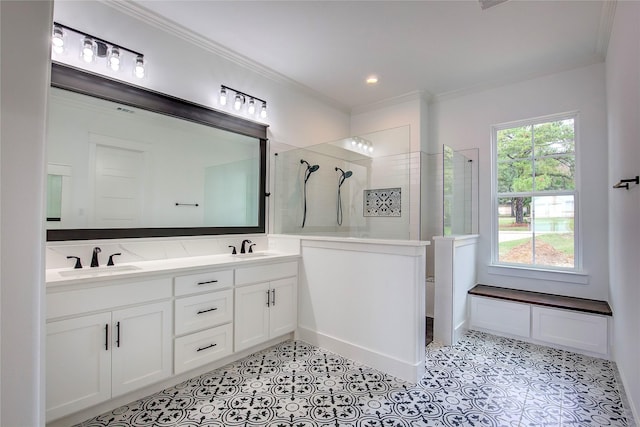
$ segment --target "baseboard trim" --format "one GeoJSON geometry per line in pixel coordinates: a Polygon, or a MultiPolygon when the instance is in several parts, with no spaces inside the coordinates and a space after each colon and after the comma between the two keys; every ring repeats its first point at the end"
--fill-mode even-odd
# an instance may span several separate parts
{"type": "Polygon", "coordinates": [[[347,358],[364,364],[368,366],[408,382],[417,383],[425,373],[425,361],[423,352],[423,358],[418,362],[413,364],[379,353],[367,348],[353,344],[347,342],[303,327],[299,327],[296,333],[296,338],[311,344],[323,348],[347,358]]]}

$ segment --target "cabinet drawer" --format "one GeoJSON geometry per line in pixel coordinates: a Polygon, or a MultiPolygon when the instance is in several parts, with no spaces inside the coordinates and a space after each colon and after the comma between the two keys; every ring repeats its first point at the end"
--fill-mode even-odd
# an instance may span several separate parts
{"type": "Polygon", "coordinates": [[[233,289],[226,290],[188,297],[175,299],[175,334],[180,335],[202,329],[208,328],[232,321],[233,295],[233,289]]]}
{"type": "Polygon", "coordinates": [[[232,334],[232,324],[224,325],[175,339],[174,344],[175,362],[174,369],[175,375],[215,361],[231,354],[233,349],[232,334]]]}
{"type": "Polygon", "coordinates": [[[263,282],[289,277],[296,276],[298,272],[298,261],[291,261],[293,262],[288,262],[256,266],[254,267],[240,268],[236,270],[236,285],[263,282]]]}
{"type": "Polygon", "coordinates": [[[223,270],[175,277],[174,285],[175,287],[175,295],[178,296],[191,294],[227,288],[233,286],[233,270],[223,270]]]}

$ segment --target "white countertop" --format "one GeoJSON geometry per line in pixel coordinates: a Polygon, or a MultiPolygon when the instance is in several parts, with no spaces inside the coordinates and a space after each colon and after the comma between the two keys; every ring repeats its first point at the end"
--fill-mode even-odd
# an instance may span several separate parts
{"type": "Polygon", "coordinates": [[[301,255],[271,251],[237,255],[225,254],[175,258],[119,264],[115,266],[87,267],[80,269],[67,268],[46,270],[46,282],[47,288],[58,286],[80,284],[118,279],[143,279],[150,276],[172,272],[183,274],[211,267],[232,268],[276,260],[282,261],[298,259],[301,255]]]}

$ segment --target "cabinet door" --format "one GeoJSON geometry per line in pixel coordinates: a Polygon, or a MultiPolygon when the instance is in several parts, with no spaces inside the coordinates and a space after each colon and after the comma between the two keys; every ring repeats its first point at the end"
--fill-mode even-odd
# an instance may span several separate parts
{"type": "Polygon", "coordinates": [[[47,323],[46,360],[46,417],[48,421],[56,419],[107,400],[111,397],[111,349],[109,341],[111,314],[109,312],[47,323]]]}
{"type": "Polygon", "coordinates": [[[172,362],[171,305],[170,301],[113,311],[112,354],[112,393],[114,397],[156,382],[170,376],[172,372],[172,362]]]}
{"type": "Polygon", "coordinates": [[[235,310],[234,333],[235,351],[239,351],[268,340],[269,336],[269,303],[270,295],[268,283],[260,283],[255,285],[240,287],[235,289],[235,310]]]}
{"type": "Polygon", "coordinates": [[[271,300],[269,312],[270,316],[270,337],[273,338],[290,332],[295,330],[297,325],[297,305],[296,278],[293,277],[274,281],[270,283],[271,291],[271,300]]]}

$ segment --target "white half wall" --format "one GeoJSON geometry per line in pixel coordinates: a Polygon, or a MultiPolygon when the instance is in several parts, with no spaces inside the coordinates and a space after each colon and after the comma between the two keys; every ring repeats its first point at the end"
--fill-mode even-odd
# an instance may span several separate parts
{"type": "Polygon", "coordinates": [[[628,190],[610,188],[621,179],[632,178],[640,174],[640,52],[638,42],[640,38],[640,2],[617,2],[614,24],[609,46],[606,67],[609,144],[609,172],[607,180],[609,199],[609,223],[610,303],[613,313],[613,353],[636,420],[640,420],[640,365],[637,358],[640,353],[640,310],[640,264],[637,257],[640,252],[640,226],[638,214],[640,210],[640,186],[633,186],[628,190]]]}
{"type": "Polygon", "coordinates": [[[408,241],[381,241],[358,239],[312,239],[303,238],[301,242],[302,266],[299,278],[298,301],[298,335],[301,339],[405,380],[416,383],[424,373],[426,327],[425,316],[425,279],[426,242],[408,241]]]}
{"type": "Polygon", "coordinates": [[[602,261],[608,259],[608,217],[607,208],[608,180],[606,160],[608,155],[606,140],[607,136],[605,82],[605,64],[597,64],[463,96],[438,100],[430,107],[431,127],[431,139],[439,145],[444,143],[456,150],[479,148],[479,220],[478,283],[602,300],[608,299],[609,264],[602,261]],[[492,274],[487,270],[491,262],[492,205],[491,186],[491,125],[578,110],[579,119],[577,151],[578,157],[578,186],[580,205],[580,244],[582,249],[583,269],[588,276],[588,284],[576,284],[560,277],[553,281],[536,279],[531,276],[520,277],[492,274]]]}

